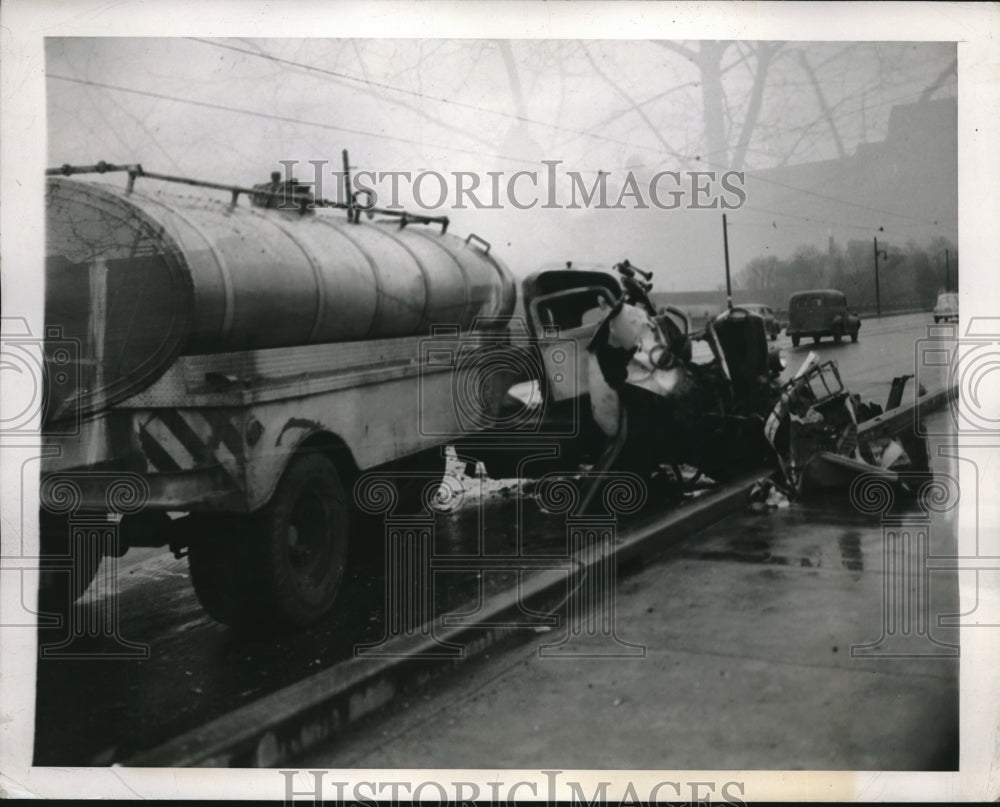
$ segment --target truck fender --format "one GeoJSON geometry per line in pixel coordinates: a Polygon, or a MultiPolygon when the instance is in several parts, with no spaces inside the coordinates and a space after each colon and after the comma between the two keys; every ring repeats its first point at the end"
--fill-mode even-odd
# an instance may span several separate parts
{"type": "Polygon", "coordinates": [[[343,439],[314,421],[296,418],[290,418],[284,425],[273,445],[285,448],[277,470],[268,481],[264,493],[254,510],[264,507],[272,498],[280,481],[293,458],[308,452],[318,452],[330,459],[340,475],[346,490],[350,490],[360,473],[352,451],[343,439]]]}

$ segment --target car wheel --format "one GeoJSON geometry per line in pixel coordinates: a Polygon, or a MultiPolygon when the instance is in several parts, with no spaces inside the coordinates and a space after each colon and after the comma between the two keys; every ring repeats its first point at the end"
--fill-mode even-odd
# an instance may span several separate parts
{"type": "Polygon", "coordinates": [[[859,335],[857,331],[856,331],[851,334],[851,342],[853,343],[857,343],[858,341],[859,335]]]}
{"type": "Polygon", "coordinates": [[[935,325],[936,324],[938,324],[940,320],[940,317],[936,316],[933,317],[935,325]]]}
{"type": "Polygon", "coordinates": [[[840,344],[842,340],[842,335],[839,333],[835,334],[834,335],[834,341],[836,344],[840,344]]]}
{"type": "Polygon", "coordinates": [[[814,344],[819,344],[821,340],[821,336],[814,336],[813,339],[814,344]]]}
{"type": "Polygon", "coordinates": [[[796,334],[791,336],[792,345],[795,347],[798,347],[800,343],[800,339],[799,335],[796,334]]]}

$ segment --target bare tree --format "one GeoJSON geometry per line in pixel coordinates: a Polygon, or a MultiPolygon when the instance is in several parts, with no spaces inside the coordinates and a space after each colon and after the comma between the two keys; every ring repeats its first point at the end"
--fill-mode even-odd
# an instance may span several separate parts
{"type": "Polygon", "coordinates": [[[665,41],[657,42],[660,46],[687,59],[697,67],[700,73],[702,112],[707,153],[701,156],[711,163],[738,170],[744,166],[747,151],[761,112],[770,64],[782,47],[782,43],[741,43],[705,40],[693,47],[687,44],[665,41]],[[738,65],[751,63],[752,80],[743,115],[737,127],[734,122],[728,127],[725,119],[732,107],[723,84],[723,75],[738,65]],[[742,51],[736,62],[723,67],[723,57],[732,48],[742,51]],[[735,127],[738,131],[733,138],[735,127]]]}

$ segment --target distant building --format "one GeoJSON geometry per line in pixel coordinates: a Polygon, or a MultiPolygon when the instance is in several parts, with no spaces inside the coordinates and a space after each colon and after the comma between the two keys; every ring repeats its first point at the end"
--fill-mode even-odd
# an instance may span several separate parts
{"type": "Polygon", "coordinates": [[[957,105],[955,97],[893,107],[886,137],[882,142],[861,144],[851,156],[748,173],[746,177],[747,205],[730,216],[735,223],[742,218],[763,221],[773,215],[773,227],[743,228],[733,246],[738,252],[737,266],[758,255],[777,254],[785,257],[799,244],[808,243],[822,250],[828,250],[834,238],[840,242],[863,237],[867,229],[873,237],[884,226],[885,240],[901,246],[907,242],[926,243],[939,234],[955,239],[957,232],[957,105]],[[776,210],[788,214],[784,216],[768,213],[776,210]]]}

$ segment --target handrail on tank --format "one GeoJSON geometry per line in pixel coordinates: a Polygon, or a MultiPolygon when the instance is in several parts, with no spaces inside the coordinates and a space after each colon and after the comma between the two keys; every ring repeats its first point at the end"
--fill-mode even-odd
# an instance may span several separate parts
{"type": "MultiPolygon", "coordinates": [[[[227,191],[231,194],[231,205],[235,206],[241,194],[284,200],[289,195],[284,191],[272,191],[261,188],[248,188],[146,171],[141,164],[112,164],[102,160],[92,165],[74,165],[64,164],[60,167],[45,169],[46,176],[70,176],[74,174],[128,172],[127,192],[131,193],[137,178],[141,177],[211,189],[227,191]]],[[[299,201],[299,212],[303,213],[315,207],[320,207],[346,210],[351,223],[359,223],[362,209],[371,216],[376,214],[399,217],[401,229],[411,223],[426,224],[440,224],[442,235],[446,232],[450,221],[447,216],[427,216],[402,210],[371,207],[361,208],[352,197],[350,202],[333,201],[321,198],[314,199],[303,196],[299,201]]]]}
{"type": "Polygon", "coordinates": [[[474,233],[470,233],[465,240],[465,244],[469,245],[470,241],[475,241],[480,243],[485,248],[484,253],[488,255],[491,248],[491,244],[484,239],[474,233]]]}

